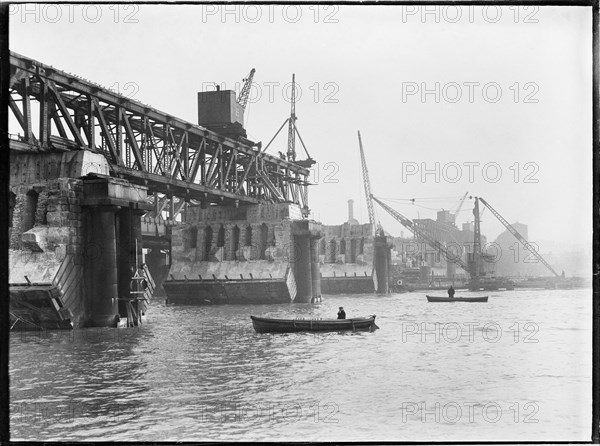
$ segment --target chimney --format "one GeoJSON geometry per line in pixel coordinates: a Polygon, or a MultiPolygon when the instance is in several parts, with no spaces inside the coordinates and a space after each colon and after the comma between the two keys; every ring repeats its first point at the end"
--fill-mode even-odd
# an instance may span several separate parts
{"type": "Polygon", "coordinates": [[[351,199],[349,200],[348,201],[348,221],[354,220],[353,219],[353,200],[351,199]]]}

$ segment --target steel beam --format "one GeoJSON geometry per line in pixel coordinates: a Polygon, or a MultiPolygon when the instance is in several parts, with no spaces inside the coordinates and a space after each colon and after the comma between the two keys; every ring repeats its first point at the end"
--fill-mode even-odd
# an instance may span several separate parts
{"type": "MultiPolygon", "coordinates": [[[[11,82],[12,97],[9,107],[25,134],[24,141],[31,145],[30,150],[89,150],[102,153],[106,156],[113,174],[147,186],[153,190],[181,197],[219,202],[223,200],[251,203],[288,201],[290,197],[301,207],[307,206],[307,191],[309,170],[292,162],[262,152],[247,141],[228,138],[197,125],[182,120],[108,90],[101,86],[12,52],[9,60],[15,74],[11,82]],[[31,130],[30,99],[40,102],[40,142],[36,141],[31,130]],[[53,122],[61,138],[51,135],[53,122]],[[99,134],[101,145],[96,145],[99,134]],[[22,100],[22,109],[17,105],[22,100]]],[[[18,143],[11,141],[10,149],[27,150],[23,140],[18,143]]]]}

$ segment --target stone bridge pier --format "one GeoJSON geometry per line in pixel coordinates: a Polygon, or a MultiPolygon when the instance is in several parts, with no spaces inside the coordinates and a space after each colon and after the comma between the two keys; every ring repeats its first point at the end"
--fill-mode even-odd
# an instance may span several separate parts
{"type": "Polygon", "coordinates": [[[320,275],[320,268],[318,248],[318,241],[321,237],[320,224],[305,220],[307,221],[295,221],[292,228],[293,232],[293,244],[294,252],[292,260],[297,286],[296,302],[305,303],[311,302],[314,297],[316,299],[321,297],[320,275]]]}
{"type": "Polygon", "coordinates": [[[138,325],[146,308],[146,300],[151,296],[153,280],[142,265],[141,215],[148,209],[146,187],[133,185],[126,180],[110,177],[108,164],[102,155],[86,152],[40,153],[11,151],[9,233],[9,278],[10,322],[13,329],[36,330],[51,328],[72,328],[92,326],[138,325]]]}
{"type": "Polygon", "coordinates": [[[81,204],[85,214],[85,240],[89,254],[84,257],[86,289],[86,298],[89,304],[90,316],[86,325],[91,326],[116,326],[120,319],[134,319],[134,326],[145,309],[145,302],[137,299],[138,283],[132,278],[140,268],[142,255],[141,215],[146,212],[149,206],[141,200],[146,194],[145,188],[134,186],[123,180],[112,178],[93,178],[84,179],[83,190],[85,194],[81,204]]]}
{"type": "Polygon", "coordinates": [[[391,242],[391,238],[384,235],[377,235],[374,239],[374,266],[376,277],[376,292],[379,294],[387,294],[390,292],[391,270],[391,250],[393,246],[391,242]]]}
{"type": "Polygon", "coordinates": [[[307,303],[321,295],[318,241],[321,236],[321,223],[304,219],[299,206],[292,203],[272,203],[240,206],[213,206],[206,208],[199,206],[188,206],[184,224],[173,228],[171,240],[172,260],[168,278],[163,284],[169,303],[205,305],[223,304],[307,303]]]}

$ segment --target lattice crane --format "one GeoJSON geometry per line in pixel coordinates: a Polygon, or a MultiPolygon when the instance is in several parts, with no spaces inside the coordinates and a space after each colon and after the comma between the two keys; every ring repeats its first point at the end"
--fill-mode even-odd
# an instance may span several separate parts
{"type": "Polygon", "coordinates": [[[482,261],[481,236],[480,223],[479,198],[475,196],[475,202],[473,211],[474,217],[474,233],[473,256],[472,271],[470,271],[472,278],[476,279],[481,276],[485,275],[483,266],[482,261]]]}
{"type": "MultiPolygon", "coordinates": [[[[369,221],[372,228],[372,233],[376,228],[376,224],[374,212],[370,182],[368,170],[365,157],[360,131],[358,131],[358,136],[360,152],[361,160],[362,173],[364,186],[367,205],[369,217],[369,221]]],[[[377,223],[377,230],[380,230],[380,225],[377,223]]]]}
{"type": "Polygon", "coordinates": [[[256,69],[252,68],[247,78],[243,78],[244,85],[236,101],[241,107],[245,109],[248,100],[249,94],[253,80],[255,70],[256,69]]]}
{"type": "Polygon", "coordinates": [[[414,235],[419,237],[426,241],[431,247],[441,252],[448,261],[457,264],[467,272],[469,272],[469,268],[466,262],[463,261],[461,257],[450,254],[442,243],[432,237],[427,233],[418,228],[414,223],[414,222],[404,216],[375,197],[371,195],[372,200],[376,202],[394,218],[413,233],[414,235]]]}
{"type": "Polygon", "coordinates": [[[288,121],[288,140],[287,159],[290,161],[295,161],[296,156],[295,145],[295,126],[297,118],[295,112],[295,75],[293,73],[292,78],[291,108],[290,117],[288,121]]]}
{"type": "Polygon", "coordinates": [[[280,152],[280,157],[287,160],[295,163],[305,168],[309,168],[316,163],[309,154],[300,134],[298,130],[296,122],[298,118],[295,113],[296,90],[295,83],[295,74],[292,74],[291,110],[290,117],[286,119],[267,145],[261,151],[265,152],[281,131],[287,123],[288,125],[288,145],[286,154],[280,152]],[[300,160],[296,161],[295,136],[297,135],[307,156],[307,160],[300,160]]]}
{"type": "Polygon", "coordinates": [[[561,277],[551,266],[537,251],[521,234],[490,205],[487,201],[480,197],[479,199],[494,215],[519,242],[553,273],[557,277],[561,277]]]}

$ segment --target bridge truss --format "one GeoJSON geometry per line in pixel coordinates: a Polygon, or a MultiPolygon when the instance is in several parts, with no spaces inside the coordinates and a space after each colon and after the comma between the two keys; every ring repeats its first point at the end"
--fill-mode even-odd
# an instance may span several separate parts
{"type": "Polygon", "coordinates": [[[10,57],[11,70],[9,104],[13,119],[20,127],[19,135],[10,134],[10,150],[40,152],[74,151],[85,150],[103,154],[109,164],[112,175],[149,187],[149,200],[154,202],[153,217],[166,211],[171,222],[190,203],[198,203],[204,206],[214,203],[228,205],[286,202],[297,203],[308,214],[308,170],[292,162],[261,152],[260,145],[247,140],[231,139],[111,91],[99,85],[18,54],[11,52],[10,57]]]}

